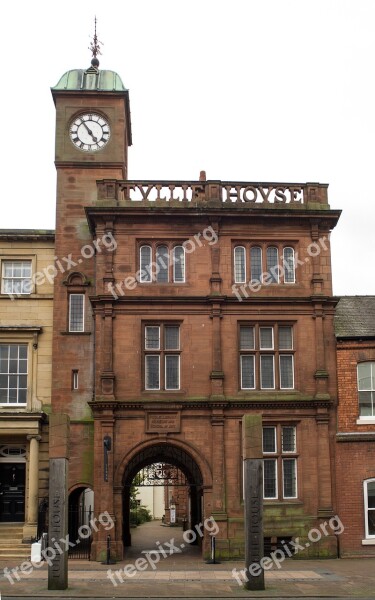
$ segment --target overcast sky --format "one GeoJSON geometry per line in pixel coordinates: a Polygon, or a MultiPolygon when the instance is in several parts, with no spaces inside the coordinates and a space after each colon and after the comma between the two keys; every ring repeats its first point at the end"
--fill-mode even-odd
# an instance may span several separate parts
{"type": "Polygon", "coordinates": [[[375,183],[374,154],[375,116],[375,0],[127,0],[43,2],[25,0],[5,3],[2,9],[1,126],[2,179],[0,228],[55,228],[55,187],[54,146],[55,112],[50,89],[66,70],[89,67],[91,55],[88,49],[95,13],[98,20],[98,36],[103,43],[100,67],[118,71],[130,93],[133,140],[129,158],[129,179],[198,179],[200,170],[206,170],[208,179],[274,182],[328,182],[330,207],[344,210],[338,225],[332,234],[334,294],[375,294],[374,255],[375,183]]]}

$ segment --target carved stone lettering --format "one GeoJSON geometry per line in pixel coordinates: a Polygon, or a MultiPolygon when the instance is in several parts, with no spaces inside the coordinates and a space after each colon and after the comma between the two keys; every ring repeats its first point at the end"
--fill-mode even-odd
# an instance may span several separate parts
{"type": "Polygon", "coordinates": [[[180,413],[181,412],[178,411],[159,413],[148,412],[146,418],[146,432],[149,433],[176,432],[180,432],[180,413]]]}
{"type": "Polygon", "coordinates": [[[60,551],[55,549],[55,543],[65,538],[68,532],[67,491],[67,459],[63,458],[50,459],[50,499],[48,561],[48,590],[65,590],[68,586],[68,576],[67,567],[68,555],[66,547],[60,551]]]}
{"type": "MultiPolygon", "coordinates": [[[[193,204],[197,201],[212,199],[212,185],[209,181],[206,185],[211,185],[211,191],[206,187],[205,182],[196,183],[188,182],[148,182],[130,181],[121,183],[118,188],[117,195],[119,201],[142,202],[185,202],[193,204]]],[[[277,204],[281,203],[290,204],[304,204],[304,186],[250,183],[223,183],[214,187],[218,196],[213,199],[229,204],[241,204],[246,203],[257,204],[277,204]]]]}

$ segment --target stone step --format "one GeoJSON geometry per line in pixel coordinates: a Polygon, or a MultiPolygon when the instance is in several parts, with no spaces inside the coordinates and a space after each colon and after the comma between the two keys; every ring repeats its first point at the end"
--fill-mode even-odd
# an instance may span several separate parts
{"type": "Polygon", "coordinates": [[[31,553],[31,544],[22,544],[23,530],[23,524],[18,523],[0,523],[0,559],[5,560],[24,560],[30,557],[31,553]]]}
{"type": "Polygon", "coordinates": [[[5,540],[22,541],[23,534],[23,530],[11,532],[12,531],[4,531],[0,529],[0,541],[5,540]]]}
{"type": "Polygon", "coordinates": [[[31,555],[31,548],[26,546],[26,550],[20,549],[19,550],[14,548],[7,551],[0,550],[0,560],[8,560],[13,559],[22,560],[29,559],[31,555]]]}

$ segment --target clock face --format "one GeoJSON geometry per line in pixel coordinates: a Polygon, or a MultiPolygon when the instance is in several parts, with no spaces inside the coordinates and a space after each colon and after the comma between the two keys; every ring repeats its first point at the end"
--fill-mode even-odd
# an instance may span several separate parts
{"type": "Polygon", "coordinates": [[[88,152],[97,151],[103,148],[108,142],[110,138],[110,129],[108,121],[101,115],[94,113],[84,113],[75,117],[70,126],[70,138],[74,145],[81,150],[88,152]]]}

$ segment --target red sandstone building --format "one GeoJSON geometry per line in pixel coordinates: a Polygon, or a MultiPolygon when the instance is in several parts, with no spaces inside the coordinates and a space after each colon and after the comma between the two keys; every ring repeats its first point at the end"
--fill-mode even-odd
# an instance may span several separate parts
{"type": "MultiPolygon", "coordinates": [[[[334,319],[335,300],[332,296],[329,235],[341,214],[328,205],[327,185],[316,183],[295,184],[207,181],[204,174],[195,181],[129,181],[126,156],[132,141],[128,92],[116,72],[101,70],[95,64],[87,70],[68,71],[52,90],[56,111],[56,148],[57,188],[56,238],[57,273],[55,283],[52,411],[69,414],[71,423],[69,489],[72,506],[87,488],[94,491],[95,515],[107,510],[115,519],[111,550],[120,558],[131,541],[129,525],[129,488],[137,472],[159,461],[179,468],[188,482],[187,518],[189,527],[212,515],[220,527],[215,544],[220,557],[242,556],[244,544],[241,439],[241,419],[245,413],[262,412],[264,425],[264,459],[265,535],[272,543],[294,537],[306,540],[307,532],[336,513],[333,475],[335,438],[336,373],[334,319]]],[[[312,545],[303,556],[337,556],[336,537],[331,533],[312,545]]],[[[106,546],[106,531],[99,531],[91,549],[94,560],[101,558],[106,546]]],[[[209,540],[206,535],[202,548],[207,551],[209,540]]]]}
{"type": "Polygon", "coordinates": [[[375,556],[375,296],[370,296],[341,297],[338,304],[335,325],[337,343],[338,393],[336,469],[337,508],[345,529],[340,537],[340,556],[375,556]]]}

